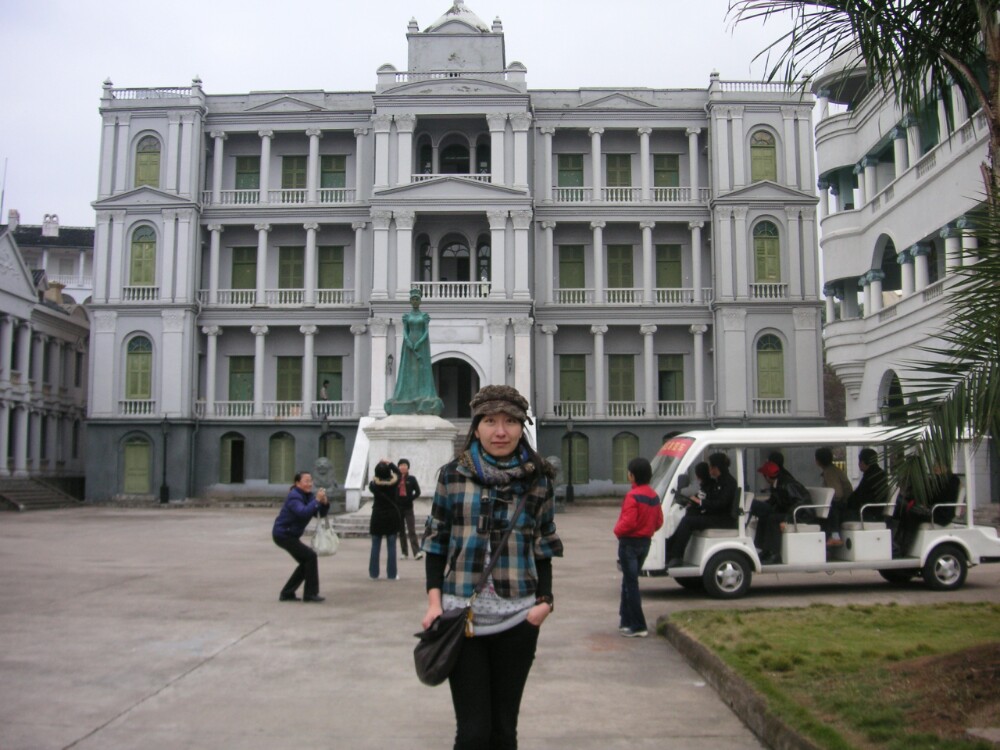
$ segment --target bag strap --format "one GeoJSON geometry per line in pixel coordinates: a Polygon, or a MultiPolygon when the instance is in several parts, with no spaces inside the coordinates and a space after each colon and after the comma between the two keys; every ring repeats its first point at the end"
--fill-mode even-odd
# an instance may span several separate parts
{"type": "MultiPolygon", "coordinates": [[[[528,495],[526,491],[522,496],[513,514],[510,518],[510,522],[495,549],[499,550],[504,546],[513,530],[514,523],[525,507],[528,495]]],[[[490,561],[484,569],[476,586],[473,595],[470,599],[470,604],[485,587],[489,575],[498,561],[499,555],[491,555],[490,561]]]]}

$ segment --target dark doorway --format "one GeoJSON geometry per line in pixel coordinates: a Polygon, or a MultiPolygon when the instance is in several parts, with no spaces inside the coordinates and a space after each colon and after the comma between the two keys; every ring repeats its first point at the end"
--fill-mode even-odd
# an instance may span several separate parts
{"type": "Polygon", "coordinates": [[[471,417],[471,411],[469,405],[472,397],[480,388],[479,376],[469,364],[459,359],[446,359],[433,364],[434,377],[439,396],[442,400],[444,405],[442,415],[443,419],[467,419],[471,417]]]}

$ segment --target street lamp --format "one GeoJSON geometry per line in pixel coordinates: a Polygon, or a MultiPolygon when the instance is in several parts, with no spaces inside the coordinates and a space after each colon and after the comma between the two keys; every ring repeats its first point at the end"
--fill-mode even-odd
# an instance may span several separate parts
{"type": "Polygon", "coordinates": [[[162,478],[160,488],[160,503],[164,504],[169,502],[169,487],[167,483],[167,464],[168,442],[169,422],[165,414],[161,422],[162,444],[162,478]]]}
{"type": "Polygon", "coordinates": [[[575,502],[575,491],[573,485],[574,434],[573,431],[573,422],[571,416],[567,422],[567,442],[568,446],[567,475],[567,481],[565,495],[566,503],[575,502]]]}

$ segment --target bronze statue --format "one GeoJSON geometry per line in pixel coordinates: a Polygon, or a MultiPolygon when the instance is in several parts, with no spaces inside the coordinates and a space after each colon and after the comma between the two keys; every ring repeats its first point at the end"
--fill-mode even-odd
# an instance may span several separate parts
{"type": "Polygon", "coordinates": [[[410,293],[412,311],[403,315],[403,337],[398,369],[398,375],[393,396],[383,405],[387,414],[423,414],[439,416],[443,409],[443,401],[438,397],[432,374],[429,334],[429,314],[420,311],[421,291],[415,287],[410,293]]]}

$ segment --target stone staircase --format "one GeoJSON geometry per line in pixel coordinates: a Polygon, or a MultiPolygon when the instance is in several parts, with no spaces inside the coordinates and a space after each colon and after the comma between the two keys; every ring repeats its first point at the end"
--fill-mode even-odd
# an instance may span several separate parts
{"type": "Polygon", "coordinates": [[[71,507],[82,507],[84,503],[76,498],[57,489],[40,480],[34,479],[5,479],[0,480],[0,510],[26,511],[31,510],[46,510],[71,507]]]}

